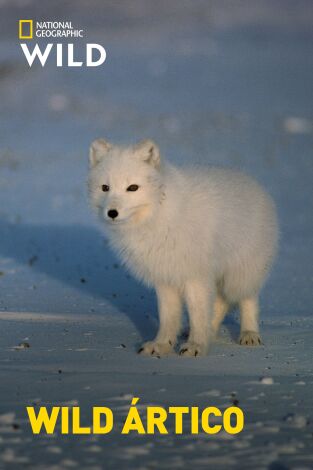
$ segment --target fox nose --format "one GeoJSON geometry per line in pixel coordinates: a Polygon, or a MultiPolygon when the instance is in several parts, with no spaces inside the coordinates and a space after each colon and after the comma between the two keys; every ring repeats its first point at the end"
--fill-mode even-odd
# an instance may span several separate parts
{"type": "Polygon", "coordinates": [[[115,219],[118,215],[118,211],[115,209],[110,209],[107,214],[110,218],[115,219]]]}

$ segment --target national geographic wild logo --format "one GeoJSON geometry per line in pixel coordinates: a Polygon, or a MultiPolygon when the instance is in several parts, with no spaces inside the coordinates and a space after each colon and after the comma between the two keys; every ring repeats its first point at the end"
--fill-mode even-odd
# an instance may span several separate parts
{"type": "Polygon", "coordinates": [[[84,30],[76,28],[73,26],[71,21],[36,21],[32,19],[19,20],[18,29],[18,38],[24,42],[19,43],[30,68],[35,62],[40,63],[43,68],[48,61],[53,61],[57,67],[95,67],[100,66],[106,61],[106,50],[102,45],[91,43],[86,43],[86,51],[84,57],[80,57],[76,54],[73,40],[80,39],[85,37],[84,30]],[[37,41],[41,39],[48,39],[49,43],[40,46],[37,41]],[[64,40],[68,39],[70,42],[66,43],[64,40]],[[58,39],[63,41],[57,43],[58,39]]]}

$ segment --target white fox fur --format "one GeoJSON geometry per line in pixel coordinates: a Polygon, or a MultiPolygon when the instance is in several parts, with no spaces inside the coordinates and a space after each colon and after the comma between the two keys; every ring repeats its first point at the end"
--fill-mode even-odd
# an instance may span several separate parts
{"type": "Polygon", "coordinates": [[[246,345],[256,345],[261,343],[258,324],[258,295],[271,266],[277,245],[278,232],[275,208],[270,196],[250,177],[235,171],[213,168],[177,168],[160,158],[159,150],[155,143],[149,140],[130,147],[115,146],[100,138],[92,143],[90,150],[90,169],[88,183],[91,201],[104,225],[111,246],[134,275],[145,283],[154,286],[157,292],[160,325],[156,338],[152,341],[144,343],[139,352],[147,354],[163,355],[171,352],[175,346],[181,325],[182,306],[185,302],[189,314],[190,332],[187,342],[180,347],[180,354],[190,356],[205,354],[231,303],[239,303],[241,315],[241,332],[239,342],[246,345]]]}

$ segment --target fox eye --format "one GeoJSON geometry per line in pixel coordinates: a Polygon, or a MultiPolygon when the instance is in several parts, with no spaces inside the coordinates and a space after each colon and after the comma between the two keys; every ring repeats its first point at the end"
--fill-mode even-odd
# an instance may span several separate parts
{"type": "Polygon", "coordinates": [[[109,191],[109,186],[105,184],[103,184],[102,187],[102,191],[105,192],[109,191]]]}
{"type": "Polygon", "coordinates": [[[131,191],[133,192],[138,190],[139,188],[139,186],[137,184],[133,184],[127,187],[127,191],[131,191]]]}

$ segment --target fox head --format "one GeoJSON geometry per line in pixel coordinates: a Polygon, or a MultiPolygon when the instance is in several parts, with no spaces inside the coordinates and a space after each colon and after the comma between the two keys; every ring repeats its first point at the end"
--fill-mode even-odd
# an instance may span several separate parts
{"type": "Polygon", "coordinates": [[[156,144],[150,140],[144,140],[133,146],[123,147],[113,145],[103,139],[97,139],[90,145],[89,162],[89,172],[88,185],[91,202],[95,208],[101,220],[105,222],[108,227],[115,228],[120,228],[143,223],[149,220],[154,214],[162,198],[161,166],[160,153],[156,144]]]}

